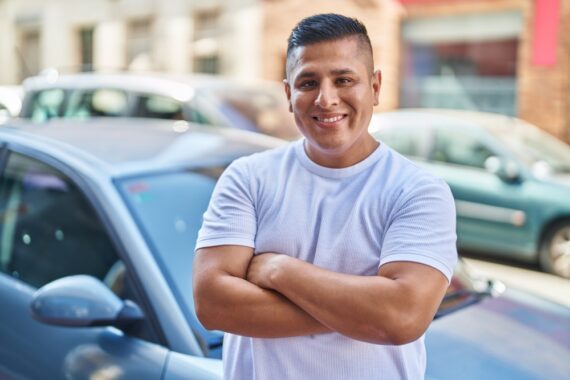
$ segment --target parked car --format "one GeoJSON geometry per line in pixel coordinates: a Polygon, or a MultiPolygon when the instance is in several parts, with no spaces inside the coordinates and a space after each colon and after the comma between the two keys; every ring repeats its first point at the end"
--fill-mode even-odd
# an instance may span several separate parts
{"type": "MultiPolygon", "coordinates": [[[[14,124],[0,129],[0,359],[0,379],[171,379],[221,379],[222,332],[205,330],[196,318],[191,290],[193,253],[196,236],[217,177],[234,158],[280,145],[284,142],[267,136],[229,129],[212,129],[180,122],[117,119],[70,120],[38,125],[14,124]]],[[[570,309],[510,289],[505,291],[503,284],[475,275],[460,263],[445,298],[426,336],[428,351],[428,379],[531,379],[535,378],[566,379],[570,365],[570,309]]]]}
{"type": "Polygon", "coordinates": [[[49,70],[41,75],[26,79],[23,84],[25,95],[20,116],[35,122],[45,122],[55,118],[83,119],[103,116],[110,117],[134,117],[182,120],[208,125],[234,128],[255,131],[289,140],[298,138],[299,134],[292,116],[288,111],[288,103],[282,86],[272,82],[256,81],[240,82],[223,77],[203,74],[185,75],[180,76],[154,73],[139,74],[135,73],[85,73],[66,75],[59,75],[57,71],[49,70]]]}
{"type": "Polygon", "coordinates": [[[12,118],[17,117],[20,111],[22,101],[23,93],[21,86],[14,85],[12,86],[0,86],[0,124],[5,123],[8,119],[12,118]]]}
{"type": "Polygon", "coordinates": [[[413,160],[419,165],[444,178],[450,186],[456,201],[458,242],[460,248],[488,255],[539,263],[544,270],[570,279],[570,147],[531,124],[512,117],[476,112],[444,110],[414,109],[375,114],[370,129],[376,137],[413,160]]]}

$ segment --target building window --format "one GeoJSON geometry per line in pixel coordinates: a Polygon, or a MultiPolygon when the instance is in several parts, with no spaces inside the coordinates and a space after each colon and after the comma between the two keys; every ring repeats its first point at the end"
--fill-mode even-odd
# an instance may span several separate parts
{"type": "Polygon", "coordinates": [[[400,107],[422,107],[466,109],[500,113],[510,115],[516,115],[516,72],[519,37],[522,27],[521,13],[513,11],[493,14],[477,14],[404,21],[403,30],[403,77],[401,82],[400,107]]]}
{"type": "Polygon", "coordinates": [[[204,56],[196,57],[194,63],[194,67],[196,72],[204,73],[215,74],[219,73],[219,59],[217,55],[213,55],[211,56],[204,56]]]}
{"type": "Polygon", "coordinates": [[[218,33],[219,29],[220,10],[216,8],[211,9],[201,10],[195,12],[194,19],[194,23],[195,27],[194,32],[195,39],[199,39],[207,37],[212,37],[218,33]]]}
{"type": "Polygon", "coordinates": [[[219,50],[219,36],[221,31],[220,26],[220,10],[218,8],[197,11],[194,15],[194,38],[192,46],[193,71],[202,73],[217,74],[221,72],[219,50]]]}
{"type": "Polygon", "coordinates": [[[40,43],[41,36],[39,30],[34,28],[35,29],[23,29],[21,32],[21,36],[19,52],[21,65],[20,73],[20,77],[22,80],[29,76],[38,74],[41,68],[40,59],[40,43]]]}
{"type": "Polygon", "coordinates": [[[93,71],[94,57],[94,27],[87,27],[85,28],[81,28],[79,32],[80,50],[80,57],[81,71],[93,71]]]}
{"type": "Polygon", "coordinates": [[[152,23],[151,19],[140,19],[129,22],[128,27],[127,58],[128,67],[132,69],[147,70],[152,70],[151,47],[151,39],[152,23]]]}

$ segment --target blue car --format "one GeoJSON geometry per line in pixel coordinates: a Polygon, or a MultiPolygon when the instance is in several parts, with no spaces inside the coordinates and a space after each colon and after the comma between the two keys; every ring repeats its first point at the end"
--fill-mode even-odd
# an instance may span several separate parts
{"type": "Polygon", "coordinates": [[[539,264],[543,270],[570,279],[570,146],[556,139],[532,124],[508,116],[479,112],[432,109],[403,109],[374,115],[370,130],[379,139],[416,162],[420,166],[446,180],[452,190],[456,203],[458,244],[461,249],[481,254],[539,264]]]}
{"type": "MultiPolygon", "coordinates": [[[[280,139],[232,129],[212,129],[180,122],[117,118],[82,121],[59,121],[44,125],[11,124],[0,129],[0,379],[134,379],[139,380],[222,379],[221,353],[223,333],[204,329],[195,316],[191,283],[194,242],[215,183],[222,170],[235,158],[284,144],[280,139]]],[[[570,367],[570,309],[507,288],[500,283],[475,275],[460,263],[436,318],[426,334],[429,379],[568,379],[570,367]]]]}

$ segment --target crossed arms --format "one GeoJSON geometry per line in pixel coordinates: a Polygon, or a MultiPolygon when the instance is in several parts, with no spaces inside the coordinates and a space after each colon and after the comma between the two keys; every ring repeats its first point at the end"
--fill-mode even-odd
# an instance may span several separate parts
{"type": "Polygon", "coordinates": [[[379,344],[405,344],[418,339],[428,327],[446,291],[448,283],[444,275],[436,269],[423,264],[411,262],[393,262],[382,265],[376,276],[359,276],[333,272],[283,254],[265,253],[254,257],[252,248],[234,245],[228,245],[198,249],[194,264],[193,285],[197,316],[207,329],[216,329],[244,336],[267,338],[289,337],[323,333],[334,331],[354,339],[379,344]]]}

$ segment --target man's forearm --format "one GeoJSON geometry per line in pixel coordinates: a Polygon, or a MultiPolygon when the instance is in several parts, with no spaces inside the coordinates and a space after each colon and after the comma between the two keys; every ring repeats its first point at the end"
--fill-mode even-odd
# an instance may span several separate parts
{"type": "Polygon", "coordinates": [[[217,246],[198,250],[194,260],[193,277],[193,287],[196,312],[203,325],[207,328],[220,330],[244,336],[272,338],[307,335],[328,332],[329,330],[297,306],[278,293],[260,287],[244,280],[254,252],[250,247],[238,246],[217,246]]]}
{"type": "Polygon", "coordinates": [[[300,308],[281,295],[271,290],[261,288],[241,278],[228,275],[221,275],[201,285],[195,295],[197,312],[199,318],[206,328],[219,330],[245,336],[264,338],[275,338],[307,335],[330,332],[331,331],[300,308]]]}
{"type": "Polygon", "coordinates": [[[355,339],[382,344],[403,344],[414,340],[421,336],[431,321],[447,285],[446,279],[434,269],[417,263],[393,263],[385,266],[389,268],[400,268],[404,266],[405,270],[382,276],[358,276],[333,272],[290,257],[268,254],[271,259],[255,258],[247,278],[261,286],[279,292],[320,322],[332,330],[355,339]]]}

